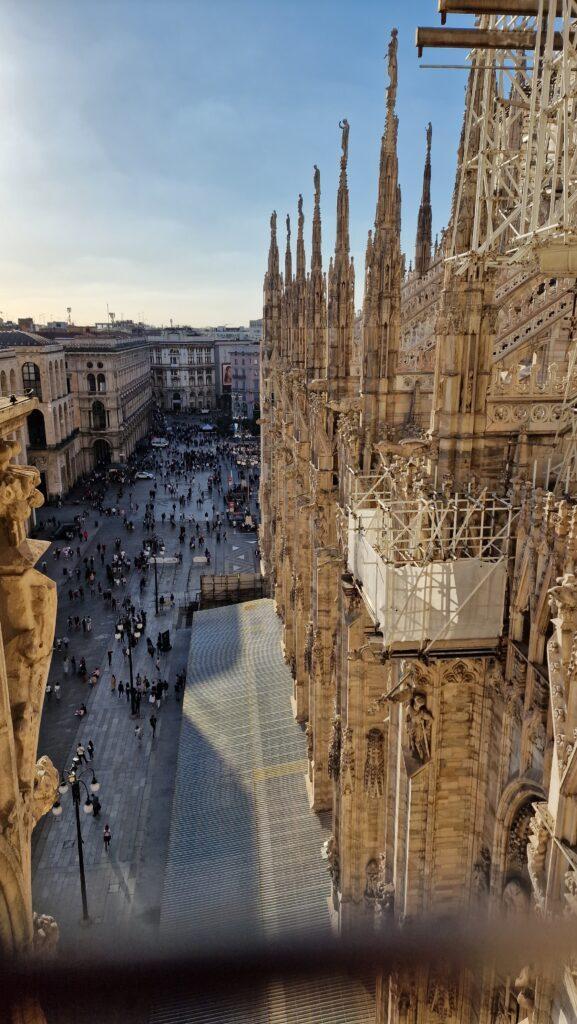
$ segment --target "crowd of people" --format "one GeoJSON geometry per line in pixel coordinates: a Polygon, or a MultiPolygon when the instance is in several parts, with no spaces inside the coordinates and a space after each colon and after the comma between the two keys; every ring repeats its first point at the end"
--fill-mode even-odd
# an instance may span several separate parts
{"type": "MultiPolygon", "coordinates": [[[[174,541],[173,563],[182,563],[185,545],[196,561],[204,559],[208,566],[217,546],[227,542],[228,532],[237,528],[239,514],[256,522],[255,508],[258,488],[258,454],[255,440],[217,439],[194,424],[180,424],[167,431],[169,444],[159,451],[146,447],[132,457],[122,474],[98,468],[80,484],[72,501],[78,507],[64,543],[56,542],[41,568],[55,577],[68,604],[65,630],[55,638],[53,666],[45,700],[60,702],[63,684],[79,683],[83,688],[76,691],[74,715],[83,721],[90,713],[89,691],[108,682],[111,699],[122,703],[133,722],[135,742],[140,747],[145,735],[155,738],[160,711],[169,699],[181,702],[186,681],[186,668],[180,668],[171,679],[166,630],[153,639],[145,608],[147,591],[154,572],[154,557],[165,552],[170,540],[174,541]],[[109,644],[104,666],[95,663],[91,655],[93,623],[101,618],[99,608],[114,612],[128,627],[116,632],[118,647],[109,644]],[[104,541],[102,531],[95,537],[104,518],[116,517],[119,526],[113,540],[104,541]],[[135,485],[147,472],[150,476],[146,499],[135,500],[135,485]],[[128,537],[136,530],[138,546],[128,537]],[[146,644],[146,656],[136,655],[146,644]]],[[[176,606],[174,593],[160,594],[159,611],[176,606]]],[[[43,528],[63,528],[55,516],[44,517],[43,528]]],[[[260,554],[255,544],[255,559],[260,554]]]]}

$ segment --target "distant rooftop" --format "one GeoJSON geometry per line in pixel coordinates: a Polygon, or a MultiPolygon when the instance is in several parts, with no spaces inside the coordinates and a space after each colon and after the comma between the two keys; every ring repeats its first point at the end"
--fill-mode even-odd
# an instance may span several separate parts
{"type": "Polygon", "coordinates": [[[11,328],[5,329],[0,325],[0,349],[20,347],[37,347],[54,344],[54,339],[44,337],[39,334],[32,334],[26,331],[11,328]]]}

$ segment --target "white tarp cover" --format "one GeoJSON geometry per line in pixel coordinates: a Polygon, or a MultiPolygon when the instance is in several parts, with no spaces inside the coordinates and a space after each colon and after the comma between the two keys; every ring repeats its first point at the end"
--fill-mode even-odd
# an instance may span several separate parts
{"type": "MultiPolygon", "coordinates": [[[[371,531],[358,530],[358,521],[351,516],[349,520],[348,568],[362,583],[363,598],[383,633],[383,643],[386,648],[393,644],[419,645],[440,635],[436,643],[447,640],[451,643],[495,642],[502,632],[506,579],[506,560],[492,561],[470,558],[433,562],[426,565],[410,564],[395,566],[386,563],[377,553],[369,541],[371,531]]],[[[373,512],[363,510],[360,514],[367,524],[373,521],[373,512]]]]}

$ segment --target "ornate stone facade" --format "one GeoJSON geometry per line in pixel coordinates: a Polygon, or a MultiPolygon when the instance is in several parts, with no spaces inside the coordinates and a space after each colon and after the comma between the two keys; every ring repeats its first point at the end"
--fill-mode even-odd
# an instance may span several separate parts
{"type": "MultiPolygon", "coordinates": [[[[349,255],[347,166],[350,125],[343,119],[337,210],[337,239],[324,294],[320,246],[320,175],[315,167],[312,272],[305,274],[303,199],[299,197],[296,277],[289,245],[282,278],[274,213],[265,289],[261,377],[262,411],[261,552],[284,626],[285,657],[295,666],[294,713],[307,727],[309,766],[307,785],[313,810],[333,810],[333,832],[327,853],[341,932],[374,917],[377,904],[399,921],[428,912],[548,913],[565,904],[574,913],[577,829],[577,695],[577,519],[569,424],[575,402],[573,280],[542,279],[534,265],[498,271],[480,261],[459,275],[444,259],[446,237],[432,244],[430,198],[432,133],[429,126],[414,270],[406,271],[400,247],[400,200],[396,146],[397,41],[393,31],[388,52],[388,84],[375,222],[366,250],[364,303],[360,329],[355,321],[353,265],[349,255]],[[432,588],[448,587],[446,615],[432,600],[425,622],[418,576],[428,571],[432,588]],[[481,570],[501,588],[476,614],[481,570]],[[363,560],[363,550],[380,579],[373,587],[363,560]],[[485,626],[496,607],[496,627],[485,626]]],[[[513,977],[488,968],[481,978],[423,967],[378,978],[374,1021],[465,1024],[572,1019],[577,1015],[576,990],[570,969],[553,983],[521,964],[513,977]]],[[[476,185],[470,169],[457,169],[466,176],[458,220],[449,225],[466,250],[476,185]]],[[[467,109],[480,101],[473,78],[466,92],[467,109]]]]}

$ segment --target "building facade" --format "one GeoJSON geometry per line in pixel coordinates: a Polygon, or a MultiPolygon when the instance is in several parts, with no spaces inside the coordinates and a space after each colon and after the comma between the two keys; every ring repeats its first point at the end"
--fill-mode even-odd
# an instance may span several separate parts
{"type": "Polygon", "coordinates": [[[169,331],[159,330],[148,332],[150,351],[153,395],[158,405],[163,411],[199,413],[213,411],[216,407],[214,344],[210,336],[190,328],[177,328],[169,331]]]}
{"type": "MultiPolygon", "coordinates": [[[[325,851],[332,882],[332,907],[340,932],[432,914],[460,914],[492,919],[501,912],[520,921],[529,913],[576,913],[577,749],[574,738],[577,577],[577,487],[572,411],[576,395],[574,277],[542,272],[535,261],[497,267],[479,257],[456,267],[449,238],[465,256],[470,250],[477,183],[461,141],[451,223],[437,245],[431,231],[431,126],[424,135],[425,166],[414,265],[407,273],[400,243],[401,204],[397,154],[397,31],[389,44],[387,101],[378,175],[375,223],[368,235],[360,329],[354,303],[354,270],[349,250],[348,123],[343,120],[335,249],[325,278],[322,265],[320,172],[315,167],[310,266],[306,270],[303,201],[300,196],[294,273],[289,217],[282,275],[274,212],[264,292],[261,364],[261,553],[283,624],[284,655],[293,672],[293,714],[306,726],[309,760],[306,780],[313,812],[331,812],[334,831],[325,851]]],[[[539,1024],[577,1020],[577,972],[570,958],[556,973],[541,974],[531,963],[491,964],[474,974],[417,963],[378,977],[373,1015],[377,1024],[539,1024]]],[[[472,70],[466,96],[465,125],[471,124],[481,108],[480,90],[495,84],[472,70]]],[[[505,137],[520,150],[528,135],[513,130],[505,137]]],[[[514,129],[521,103],[506,108],[514,129]]]]}
{"type": "Polygon", "coordinates": [[[153,405],[149,344],[146,338],[140,334],[101,331],[97,333],[87,332],[73,336],[67,336],[64,340],[68,386],[76,405],[80,440],[80,457],[83,471],[87,472],[99,465],[126,461],[140,440],[150,431],[153,405]]]}
{"type": "Polygon", "coordinates": [[[238,420],[252,418],[259,405],[260,375],[260,342],[238,338],[233,340],[218,340],[214,342],[215,356],[217,404],[222,408],[224,402],[230,402],[230,412],[233,418],[238,420]]]}
{"type": "Polygon", "coordinates": [[[65,351],[61,341],[19,330],[0,330],[0,396],[32,394],[37,400],[37,406],[29,415],[26,422],[26,436],[19,440],[28,462],[36,467],[40,474],[40,489],[44,495],[53,498],[64,494],[72,487],[83,468],[80,452],[80,442],[75,401],[68,389],[65,351]]]}

